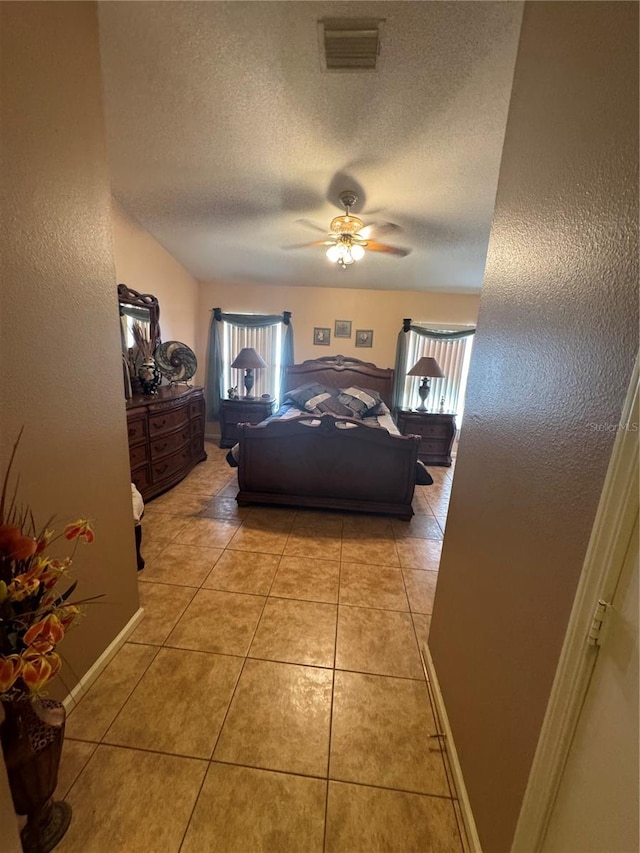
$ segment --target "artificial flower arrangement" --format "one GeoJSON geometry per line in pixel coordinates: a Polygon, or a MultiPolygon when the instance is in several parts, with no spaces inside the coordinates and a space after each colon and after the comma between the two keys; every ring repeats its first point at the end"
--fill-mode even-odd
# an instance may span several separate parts
{"type": "Polygon", "coordinates": [[[52,518],[41,529],[37,526],[31,510],[16,503],[16,493],[8,502],[7,493],[10,474],[22,431],[13,448],[0,496],[0,701],[9,702],[41,695],[44,687],[60,671],[61,659],[56,648],[65,635],[76,623],[81,614],[78,602],[69,601],[77,586],[77,580],[62,592],[55,589],[67,581],[77,546],[80,542],[91,543],[95,537],[88,520],[81,519],[65,527],[63,533],[56,535],[50,526],[52,518]],[[62,538],[73,544],[73,552],[62,560],[48,554],[53,543],[62,538]]]}

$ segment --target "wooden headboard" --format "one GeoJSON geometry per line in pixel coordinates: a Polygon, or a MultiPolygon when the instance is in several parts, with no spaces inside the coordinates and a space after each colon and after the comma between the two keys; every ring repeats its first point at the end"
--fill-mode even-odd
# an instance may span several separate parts
{"type": "Polygon", "coordinates": [[[353,385],[377,391],[386,404],[391,408],[394,382],[394,370],[390,368],[379,368],[375,364],[340,355],[309,360],[288,367],[285,382],[285,392],[310,382],[317,382],[330,388],[341,388],[353,385]]]}

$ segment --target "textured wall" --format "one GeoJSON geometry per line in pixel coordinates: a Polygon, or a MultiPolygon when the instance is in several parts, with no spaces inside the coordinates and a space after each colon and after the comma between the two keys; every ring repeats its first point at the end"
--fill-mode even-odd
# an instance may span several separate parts
{"type": "Polygon", "coordinates": [[[154,294],[160,302],[160,322],[163,341],[178,340],[195,349],[196,319],[198,300],[198,283],[182,265],[141,226],[130,218],[114,198],[112,208],[113,250],[117,280],[140,292],[154,294]]]}
{"type": "Polygon", "coordinates": [[[2,41],[2,143],[3,276],[1,296],[0,386],[2,390],[0,460],[3,464],[21,425],[26,425],[17,466],[21,474],[21,493],[42,523],[54,512],[62,525],[82,514],[94,519],[97,539],[93,546],[80,548],[76,561],[79,596],[105,594],[104,602],[89,605],[87,617],[60,647],[69,665],[64,676],[69,686],[82,676],[135,613],[138,604],[118,315],[111,242],[110,189],[105,150],[95,3],[23,3],[1,3],[2,41]]]}
{"type": "Polygon", "coordinates": [[[290,309],[294,328],[295,356],[296,362],[339,353],[375,363],[382,367],[394,367],[396,340],[404,317],[410,317],[415,321],[439,323],[475,324],[480,296],[410,291],[375,291],[313,287],[278,286],[266,284],[201,283],[198,317],[198,357],[201,364],[206,355],[211,308],[218,306],[229,312],[264,313],[277,313],[290,309]],[[355,348],[355,329],[374,329],[373,348],[355,348]],[[333,334],[335,319],[352,320],[352,339],[335,338],[333,334]],[[330,347],[313,345],[313,326],[331,328],[330,347]]]}
{"type": "Polygon", "coordinates": [[[611,2],[533,3],[525,8],[478,326],[470,374],[463,431],[429,641],[484,849],[496,853],[509,850],[556,667],[638,343],[638,9],[637,4],[611,2]]]}

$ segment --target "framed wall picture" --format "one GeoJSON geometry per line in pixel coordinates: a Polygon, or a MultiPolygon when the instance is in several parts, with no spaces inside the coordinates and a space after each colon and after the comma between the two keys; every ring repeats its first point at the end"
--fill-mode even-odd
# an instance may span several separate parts
{"type": "Polygon", "coordinates": [[[336,338],[351,338],[352,332],[352,321],[348,320],[335,320],[334,333],[336,338]]]}
{"type": "Polygon", "coordinates": [[[365,347],[369,348],[372,347],[373,335],[373,330],[356,330],[355,335],[355,347],[365,347]]]}
{"type": "Polygon", "coordinates": [[[331,332],[330,328],[318,327],[314,327],[314,331],[313,340],[314,345],[330,346],[330,340],[331,332]]]}

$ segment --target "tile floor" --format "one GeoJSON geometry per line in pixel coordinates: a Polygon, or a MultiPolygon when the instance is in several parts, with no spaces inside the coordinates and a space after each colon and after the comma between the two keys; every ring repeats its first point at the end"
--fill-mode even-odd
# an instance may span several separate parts
{"type": "Polygon", "coordinates": [[[275,853],[461,852],[456,810],[437,740],[419,648],[428,633],[453,469],[433,468],[434,486],[416,488],[414,518],[408,523],[384,517],[273,508],[237,508],[235,475],[224,461],[225,452],[208,442],[208,457],[176,488],[148,504],[143,524],[143,553],[148,567],[138,575],[145,617],[68,719],[58,793],[72,804],[75,819],[57,851],[91,853],[185,853],[269,851],[275,853]]]}

